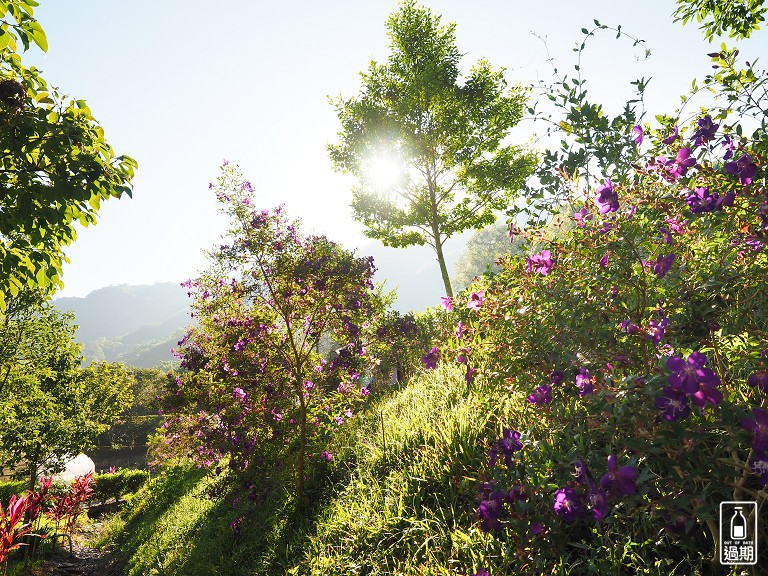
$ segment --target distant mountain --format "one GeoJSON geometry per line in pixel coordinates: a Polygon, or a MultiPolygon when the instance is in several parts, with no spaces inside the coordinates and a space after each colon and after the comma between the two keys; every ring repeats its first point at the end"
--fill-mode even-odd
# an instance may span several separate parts
{"type": "MultiPolygon", "coordinates": [[[[75,339],[82,344],[86,363],[93,361],[117,361],[139,367],[151,367],[174,360],[169,350],[176,346],[186,327],[193,322],[190,316],[190,301],[185,290],[177,283],[168,282],[149,285],[119,285],[98,289],[83,297],[69,297],[54,299],[53,304],[61,310],[74,312],[78,329],[75,339]]],[[[419,311],[438,304],[445,291],[434,252],[429,246],[419,246],[402,249],[388,248],[373,240],[356,252],[360,256],[373,256],[377,271],[374,280],[385,283],[386,290],[397,289],[397,298],[393,306],[400,311],[419,311]]],[[[444,248],[449,274],[453,275],[455,263],[465,247],[468,233],[447,242],[444,248]]]]}
{"type": "Polygon", "coordinates": [[[76,340],[83,345],[83,353],[87,363],[91,361],[118,361],[138,367],[153,367],[160,363],[174,360],[169,350],[176,345],[184,330],[191,322],[189,300],[185,290],[177,283],[168,282],[141,286],[127,285],[111,286],[94,291],[84,298],[70,297],[56,299],[52,303],[61,310],[74,312],[77,326],[76,340]]]}

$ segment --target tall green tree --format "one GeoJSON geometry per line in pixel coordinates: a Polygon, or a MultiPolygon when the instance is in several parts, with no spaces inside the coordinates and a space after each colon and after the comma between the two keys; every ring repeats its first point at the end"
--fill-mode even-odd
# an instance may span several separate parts
{"type": "Polygon", "coordinates": [[[121,365],[100,363],[81,370],[80,346],[74,342],[75,327],[71,313],[62,313],[36,295],[25,292],[9,299],[6,311],[0,313],[0,467],[11,469],[16,477],[27,478],[32,486],[41,472],[60,470],[66,459],[91,447],[98,434],[105,431],[130,401],[132,377],[121,365]]]}
{"type": "Polygon", "coordinates": [[[45,52],[48,47],[45,33],[33,16],[33,9],[39,4],[33,0],[2,0],[0,4],[0,311],[4,307],[7,295],[15,296],[24,288],[40,287],[50,292],[61,285],[62,264],[67,260],[62,250],[76,238],[75,221],[85,226],[95,223],[101,201],[131,193],[130,184],[137,164],[128,156],[116,156],[84,101],[65,97],[49,87],[37,69],[24,67],[19,52],[19,43],[25,52],[33,43],[45,52]]]}
{"type": "Polygon", "coordinates": [[[406,1],[389,18],[387,24],[390,52],[386,63],[371,62],[368,71],[362,74],[362,91],[357,97],[335,99],[335,107],[342,126],[339,143],[328,147],[336,170],[353,174],[359,182],[353,191],[352,205],[354,217],[366,225],[366,235],[394,248],[428,244],[435,250],[447,294],[453,295],[443,253],[445,239],[465,230],[482,228],[494,222],[498,211],[506,208],[533,168],[534,156],[508,143],[509,130],[519,121],[524,110],[525,92],[519,86],[508,87],[502,69],[495,69],[485,60],[478,61],[461,81],[459,69],[461,54],[456,45],[455,24],[442,25],[440,16],[412,1],[406,1]],[[376,174],[383,157],[401,166],[398,176],[386,185],[377,180],[376,174]]]}

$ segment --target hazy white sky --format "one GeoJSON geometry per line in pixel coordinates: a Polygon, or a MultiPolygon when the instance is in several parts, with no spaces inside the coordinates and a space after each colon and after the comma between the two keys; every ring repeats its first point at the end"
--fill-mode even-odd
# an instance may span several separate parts
{"type": "MultiPolygon", "coordinates": [[[[224,228],[208,185],[216,176],[223,158],[239,164],[256,189],[265,208],[284,202],[290,215],[304,219],[305,228],[365,251],[366,238],[349,214],[350,179],[333,171],[325,146],[335,138],[339,123],[327,96],[358,94],[360,74],[371,59],[384,60],[387,54],[386,16],[398,6],[395,1],[342,0],[275,2],[248,0],[130,0],[44,0],[35,13],[50,38],[48,55],[32,50],[24,57],[26,65],[36,64],[49,82],[75,97],[86,99],[117,152],[132,155],[140,163],[132,198],[104,203],[98,225],[81,231],[77,242],[67,252],[73,263],[65,268],[63,296],[80,296],[105,285],[187,279],[205,266],[201,250],[215,244],[224,228]]],[[[481,56],[507,69],[507,80],[527,84],[552,75],[543,43],[530,32],[547,37],[549,51],[561,71],[573,68],[573,47],[595,18],[646,40],[654,55],[647,61],[636,60],[642,52],[608,36],[593,45],[582,66],[594,98],[615,109],[631,94],[629,80],[652,76],[647,107],[655,113],[674,109],[693,78],[708,73],[709,61],[705,54],[713,50],[694,27],[672,24],[673,0],[546,0],[538,2],[474,0],[428,0],[423,3],[457,25],[458,44],[466,69],[481,56]]],[[[768,55],[765,32],[743,46],[755,56],[768,55]]],[[[530,125],[517,133],[522,143],[531,139],[530,125]]]]}

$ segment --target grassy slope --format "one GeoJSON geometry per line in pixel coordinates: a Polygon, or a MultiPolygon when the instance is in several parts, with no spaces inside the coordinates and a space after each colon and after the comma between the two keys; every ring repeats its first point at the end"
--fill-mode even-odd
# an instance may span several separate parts
{"type": "Polygon", "coordinates": [[[174,469],[152,481],[112,523],[108,535],[127,559],[128,575],[155,575],[358,574],[418,574],[471,573],[477,568],[471,552],[486,540],[473,526],[478,480],[471,475],[488,456],[481,437],[493,436],[498,429],[495,420],[505,408],[476,394],[466,396],[463,375],[452,367],[443,367],[417,377],[409,386],[378,401],[339,435],[333,463],[320,468],[310,483],[314,498],[313,508],[303,514],[296,514],[290,494],[279,482],[265,489],[252,506],[233,508],[231,488],[226,476],[208,476],[195,469],[174,469]],[[243,532],[235,539],[228,524],[239,516],[244,516],[243,532]]]}

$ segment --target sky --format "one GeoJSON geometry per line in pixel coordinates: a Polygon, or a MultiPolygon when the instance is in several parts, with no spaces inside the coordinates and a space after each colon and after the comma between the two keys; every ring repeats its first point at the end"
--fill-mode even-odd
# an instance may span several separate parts
{"type": "MultiPolygon", "coordinates": [[[[397,6],[397,1],[347,0],[268,2],[253,0],[131,0],[43,0],[35,15],[49,36],[48,54],[32,49],[23,56],[26,65],[38,65],[47,81],[69,95],[86,100],[116,152],[134,157],[139,163],[132,197],[103,203],[98,224],[78,232],[78,241],[66,250],[72,264],[65,265],[63,296],[81,296],[106,285],[183,281],[207,266],[203,250],[216,245],[227,224],[218,214],[214,196],[208,187],[224,159],[238,164],[257,190],[257,201],[267,208],[284,203],[289,215],[302,219],[305,231],[323,234],[364,255],[370,242],[350,214],[352,178],[334,171],[325,146],[336,141],[339,123],[329,97],[358,95],[360,76],[372,59],[382,62],[387,58],[386,18],[397,6]]],[[[575,44],[581,41],[581,27],[592,28],[594,18],[644,40],[653,54],[647,61],[630,42],[603,35],[588,50],[581,64],[592,96],[616,113],[631,94],[631,79],[652,77],[645,106],[654,113],[674,110],[693,79],[709,72],[708,52],[714,51],[694,25],[673,24],[674,0],[553,0],[536,2],[474,0],[425,0],[423,4],[457,24],[457,45],[464,56],[461,67],[466,70],[481,56],[505,70],[508,82],[526,85],[551,78],[553,61],[560,72],[573,69],[575,44]]],[[[744,54],[768,55],[768,39],[763,31],[741,47],[744,54]]],[[[523,122],[513,135],[520,144],[535,145],[533,124],[523,122]]],[[[408,283],[408,272],[389,265],[390,285],[408,283]]],[[[440,276],[431,255],[425,251],[423,260],[440,276]]],[[[465,237],[447,246],[449,251],[460,251],[465,237]]],[[[441,294],[428,296],[437,303],[441,294]]]]}

